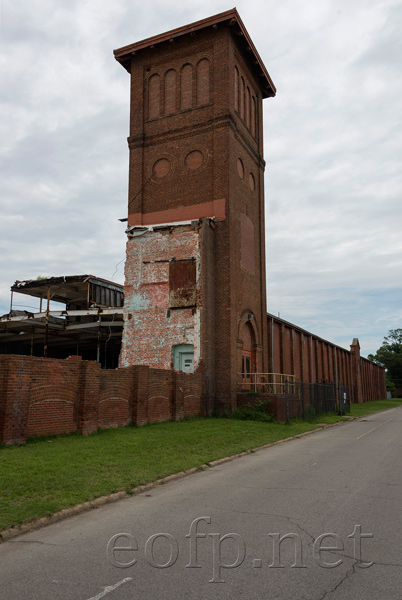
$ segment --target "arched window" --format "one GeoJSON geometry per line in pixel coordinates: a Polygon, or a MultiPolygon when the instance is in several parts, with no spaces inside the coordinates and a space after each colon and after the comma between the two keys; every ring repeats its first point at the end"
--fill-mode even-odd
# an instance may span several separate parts
{"type": "Polygon", "coordinates": [[[180,106],[181,110],[192,109],[192,86],[193,70],[191,64],[185,64],[181,70],[180,96],[180,106]]]}
{"type": "Polygon", "coordinates": [[[254,137],[256,137],[256,100],[254,96],[252,96],[251,109],[251,132],[254,137]]]}
{"type": "Polygon", "coordinates": [[[251,389],[253,381],[253,375],[256,371],[255,360],[255,337],[253,329],[249,322],[245,322],[243,326],[241,335],[242,335],[243,346],[241,360],[242,384],[243,389],[251,389]]]}
{"type": "Polygon", "coordinates": [[[246,94],[245,111],[245,119],[246,125],[250,130],[250,121],[251,101],[251,96],[249,87],[247,86],[246,94]]]}
{"type": "Polygon", "coordinates": [[[166,72],[164,80],[164,111],[165,115],[172,114],[176,112],[176,71],[173,69],[171,69],[166,72]]]}
{"type": "Polygon", "coordinates": [[[154,74],[149,80],[149,98],[148,113],[149,119],[159,118],[160,114],[160,77],[158,74],[154,74]]]}
{"type": "Polygon", "coordinates": [[[210,94],[209,89],[209,62],[206,58],[199,61],[197,68],[197,106],[201,106],[209,103],[209,98],[210,94]]]}
{"type": "Polygon", "coordinates": [[[239,111],[239,72],[236,66],[234,69],[234,97],[235,109],[238,113],[239,111]]]}
{"type": "Polygon", "coordinates": [[[245,83],[243,77],[241,77],[240,82],[240,116],[244,122],[245,119],[245,83]]]}

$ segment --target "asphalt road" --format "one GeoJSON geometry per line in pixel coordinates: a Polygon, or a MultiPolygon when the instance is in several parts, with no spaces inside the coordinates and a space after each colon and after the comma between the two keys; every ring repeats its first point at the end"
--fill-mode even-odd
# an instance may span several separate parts
{"type": "Polygon", "coordinates": [[[4,600],[64,600],[193,599],[348,600],[369,599],[390,600],[402,598],[402,408],[396,408],[271,447],[134,496],[19,537],[0,545],[0,597],[4,600]]]}

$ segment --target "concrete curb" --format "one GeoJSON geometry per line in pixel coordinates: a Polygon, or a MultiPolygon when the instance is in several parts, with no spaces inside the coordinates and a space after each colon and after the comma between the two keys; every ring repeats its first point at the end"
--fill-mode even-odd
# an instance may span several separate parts
{"type": "MultiPolygon", "coordinates": [[[[165,484],[173,480],[185,477],[206,469],[215,467],[219,465],[273,446],[312,434],[325,429],[344,424],[344,420],[336,423],[325,425],[319,428],[269,443],[259,447],[213,461],[209,463],[170,475],[150,483],[132,488],[129,492],[121,491],[86,502],[57,512],[49,517],[43,517],[37,520],[4,530],[0,532],[0,543],[7,541],[24,534],[63,520],[72,516],[92,510],[113,502],[136,495],[160,485],[165,484]]],[[[362,417],[352,417],[348,420],[355,420],[362,417]]]]}

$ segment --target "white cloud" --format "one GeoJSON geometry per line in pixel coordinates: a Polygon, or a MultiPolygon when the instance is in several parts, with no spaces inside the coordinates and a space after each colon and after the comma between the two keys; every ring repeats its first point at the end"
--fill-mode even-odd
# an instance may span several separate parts
{"type": "MultiPolygon", "coordinates": [[[[239,1],[236,6],[278,90],[277,98],[264,101],[265,134],[268,310],[347,347],[355,335],[360,338],[363,354],[376,351],[388,329],[401,325],[401,261],[402,179],[400,165],[402,138],[400,100],[402,96],[401,47],[402,8],[398,0],[282,0],[239,1]]],[[[2,259],[0,283],[0,313],[8,310],[10,285],[18,278],[91,272],[102,277],[123,281],[123,264],[114,276],[115,265],[125,256],[124,226],[116,220],[126,215],[128,167],[129,76],[114,59],[111,50],[230,8],[223,0],[184,4],[166,0],[142,3],[137,0],[60,0],[37,0],[27,3],[3,0],[0,63],[3,85],[0,106],[0,154],[2,158],[0,244],[2,259]]]]}

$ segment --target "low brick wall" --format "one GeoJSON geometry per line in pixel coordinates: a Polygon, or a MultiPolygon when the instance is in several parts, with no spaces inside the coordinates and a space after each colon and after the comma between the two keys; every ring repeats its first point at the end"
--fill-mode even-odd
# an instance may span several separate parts
{"type": "Polygon", "coordinates": [[[105,428],[123,426],[132,423],[139,425],[170,420],[180,420],[185,416],[196,416],[204,413],[202,377],[200,372],[189,374],[150,368],[146,366],[135,366],[110,370],[101,369],[99,362],[85,361],[75,356],[64,360],[15,355],[0,355],[0,444],[23,444],[28,437],[77,432],[86,435],[97,431],[98,427],[105,428]]]}

